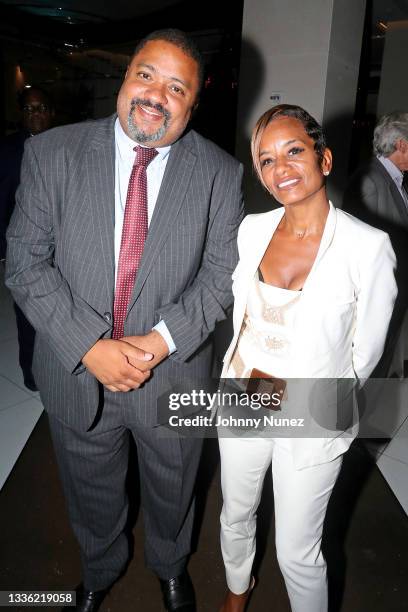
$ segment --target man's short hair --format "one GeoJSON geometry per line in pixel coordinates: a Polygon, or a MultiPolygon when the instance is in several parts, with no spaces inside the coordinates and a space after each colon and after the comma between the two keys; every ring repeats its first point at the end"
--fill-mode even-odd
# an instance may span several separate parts
{"type": "Polygon", "coordinates": [[[133,57],[150,41],[156,41],[160,40],[165,41],[174,45],[180,49],[197,63],[198,67],[199,92],[201,89],[204,78],[204,59],[198,47],[193,39],[183,31],[178,29],[168,28],[166,29],[156,30],[141,39],[135,48],[133,53],[133,57]]]}
{"type": "Polygon", "coordinates": [[[382,116],[375,127],[373,139],[373,149],[375,154],[388,157],[395,151],[397,141],[402,139],[408,142],[408,112],[399,111],[395,111],[382,116]]]}

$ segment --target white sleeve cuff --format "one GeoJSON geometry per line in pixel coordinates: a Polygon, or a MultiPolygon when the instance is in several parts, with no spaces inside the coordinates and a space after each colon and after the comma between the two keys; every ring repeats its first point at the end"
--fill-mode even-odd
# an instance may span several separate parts
{"type": "Polygon", "coordinates": [[[169,355],[170,355],[175,352],[176,352],[177,348],[168,329],[166,324],[165,324],[164,320],[160,320],[158,324],[153,327],[153,329],[160,333],[163,338],[167,344],[169,349],[169,355]]]}

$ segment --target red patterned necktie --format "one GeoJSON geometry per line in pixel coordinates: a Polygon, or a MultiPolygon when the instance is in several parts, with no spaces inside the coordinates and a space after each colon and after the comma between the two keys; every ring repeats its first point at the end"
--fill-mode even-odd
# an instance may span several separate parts
{"type": "Polygon", "coordinates": [[[112,338],[117,339],[122,338],[124,334],[124,323],[137,272],[139,267],[148,230],[147,195],[147,180],[146,167],[158,153],[157,149],[138,147],[134,148],[136,155],[129,182],[124,217],[114,299],[114,325],[112,338]]]}

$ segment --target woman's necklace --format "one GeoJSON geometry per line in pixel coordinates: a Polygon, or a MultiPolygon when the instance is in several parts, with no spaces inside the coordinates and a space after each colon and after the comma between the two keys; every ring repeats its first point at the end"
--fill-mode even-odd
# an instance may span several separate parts
{"type": "MultiPolygon", "coordinates": [[[[306,234],[310,235],[311,234],[317,233],[319,232],[318,227],[307,227],[303,229],[292,229],[293,233],[297,239],[301,240],[302,239],[306,236],[306,234]]],[[[278,229],[282,229],[282,225],[284,224],[285,220],[285,215],[284,215],[281,220],[278,226],[278,229]]],[[[290,230],[286,230],[289,231],[290,233],[290,230]]]]}

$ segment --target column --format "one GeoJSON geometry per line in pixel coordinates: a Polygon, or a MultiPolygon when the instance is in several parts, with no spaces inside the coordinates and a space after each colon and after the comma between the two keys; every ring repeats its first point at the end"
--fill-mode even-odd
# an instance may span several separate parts
{"type": "Polygon", "coordinates": [[[251,166],[249,149],[250,135],[255,122],[264,111],[278,103],[298,104],[310,112],[326,129],[329,143],[334,155],[334,166],[329,185],[329,192],[335,204],[340,205],[342,192],[346,178],[358,76],[365,11],[366,0],[246,0],[244,8],[239,90],[236,155],[245,164],[246,172],[244,187],[248,212],[256,212],[271,209],[271,199],[256,182],[251,166]]]}

